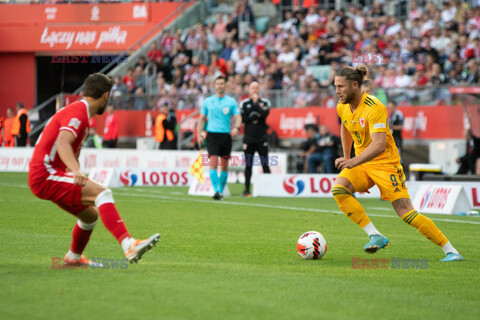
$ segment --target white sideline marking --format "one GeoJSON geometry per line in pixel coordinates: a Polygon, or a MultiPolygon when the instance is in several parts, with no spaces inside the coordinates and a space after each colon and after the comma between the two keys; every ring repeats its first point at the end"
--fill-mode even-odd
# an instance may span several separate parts
{"type": "MultiPolygon", "coordinates": [[[[295,207],[260,204],[246,203],[226,201],[218,201],[188,198],[182,197],[180,201],[185,201],[205,203],[213,204],[236,205],[252,207],[289,210],[298,211],[316,212],[325,213],[333,213],[343,215],[343,212],[339,211],[333,211],[320,209],[310,208],[295,207]]],[[[150,193],[146,194],[145,190],[141,190],[129,189],[132,191],[136,191],[136,194],[126,193],[121,193],[122,196],[139,197],[151,198],[160,199],[171,199],[171,197],[163,196],[157,193],[150,193]]],[[[480,225],[480,221],[470,221],[439,218],[429,218],[434,221],[449,222],[471,224],[476,225],[480,225]]],[[[376,214],[368,213],[369,216],[379,217],[394,218],[398,219],[397,215],[392,215],[376,214]]],[[[378,207],[377,209],[381,209],[383,212],[389,209],[383,208],[378,207]]],[[[374,209],[376,207],[372,207],[368,209],[374,209]]]]}
{"type": "Polygon", "coordinates": [[[389,208],[377,207],[365,207],[366,210],[373,210],[384,211],[391,212],[391,211],[393,212],[394,210],[389,208]]]}
{"type": "Polygon", "coordinates": [[[24,188],[28,188],[30,187],[26,184],[14,184],[0,183],[0,186],[3,187],[11,187],[24,188]]]}

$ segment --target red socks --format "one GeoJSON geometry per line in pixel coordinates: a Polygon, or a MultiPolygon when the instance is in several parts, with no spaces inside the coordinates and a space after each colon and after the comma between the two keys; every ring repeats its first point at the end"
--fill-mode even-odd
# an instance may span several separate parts
{"type": "Polygon", "coordinates": [[[112,234],[117,240],[121,244],[122,240],[127,237],[131,237],[129,233],[114,204],[115,203],[104,203],[98,207],[99,213],[102,221],[105,226],[112,234]]]}

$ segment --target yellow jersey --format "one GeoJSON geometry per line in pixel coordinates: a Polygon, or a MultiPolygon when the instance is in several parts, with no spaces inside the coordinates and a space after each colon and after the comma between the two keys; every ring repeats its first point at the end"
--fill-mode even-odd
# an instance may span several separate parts
{"type": "Polygon", "coordinates": [[[356,110],[352,113],[349,104],[337,103],[337,112],[343,124],[353,137],[355,153],[358,157],[372,142],[370,134],[376,132],[386,132],[386,146],[385,151],[367,163],[371,164],[373,163],[377,164],[381,163],[386,164],[395,164],[400,163],[400,157],[392,135],[387,122],[388,114],[385,106],[375,97],[367,94],[364,91],[359,105],[356,110]]]}

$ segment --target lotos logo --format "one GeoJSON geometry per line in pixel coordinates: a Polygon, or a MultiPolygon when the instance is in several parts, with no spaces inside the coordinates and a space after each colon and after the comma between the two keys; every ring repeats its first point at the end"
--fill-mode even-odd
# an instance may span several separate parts
{"type": "Polygon", "coordinates": [[[431,187],[428,187],[424,194],[423,194],[420,205],[420,210],[423,210],[426,205],[427,204],[430,197],[432,193],[431,191],[431,187]]]}
{"type": "Polygon", "coordinates": [[[285,179],[283,183],[283,186],[286,192],[295,196],[296,196],[303,192],[303,191],[305,187],[305,183],[301,180],[297,180],[295,183],[296,177],[297,176],[292,176],[290,177],[285,179]]]}
{"type": "Polygon", "coordinates": [[[126,171],[121,172],[119,178],[121,182],[124,186],[134,186],[138,180],[138,178],[136,174],[130,173],[132,174],[128,173],[131,172],[128,170],[126,171]]]}

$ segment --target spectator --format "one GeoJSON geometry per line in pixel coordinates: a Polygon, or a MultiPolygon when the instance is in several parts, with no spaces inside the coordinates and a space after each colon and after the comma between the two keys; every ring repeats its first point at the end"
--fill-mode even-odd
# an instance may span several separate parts
{"type": "Polygon", "coordinates": [[[132,69],[131,67],[127,69],[127,72],[123,79],[123,82],[127,88],[129,93],[133,93],[133,92],[135,88],[135,78],[133,74],[133,67],[132,69]]]}
{"type": "Polygon", "coordinates": [[[465,155],[461,157],[456,159],[456,161],[460,166],[456,174],[467,174],[471,171],[471,174],[476,174],[476,158],[474,150],[474,142],[472,134],[470,129],[465,130],[466,147],[466,151],[465,155]]]}
{"type": "Polygon", "coordinates": [[[136,64],[135,63],[135,68],[136,70],[139,66],[141,68],[142,72],[145,71],[146,65],[147,64],[145,58],[146,57],[140,56],[136,64]]]}
{"type": "Polygon", "coordinates": [[[6,113],[6,117],[3,121],[3,147],[14,147],[15,145],[15,139],[11,132],[12,127],[14,119],[14,113],[12,108],[7,108],[6,113]]]}
{"type": "Polygon", "coordinates": [[[232,44],[232,40],[229,38],[228,37],[225,41],[225,43],[224,47],[221,52],[220,57],[226,61],[230,60],[231,55],[233,51],[232,44]]]}
{"type": "Polygon", "coordinates": [[[28,135],[31,131],[30,122],[27,111],[22,102],[18,102],[16,105],[17,114],[13,120],[11,132],[12,136],[15,136],[15,147],[25,147],[28,139],[28,135]]]}
{"type": "Polygon", "coordinates": [[[277,62],[280,63],[284,63],[286,64],[293,63],[297,58],[294,52],[291,51],[288,45],[284,45],[283,44],[281,53],[278,55],[277,62]]]}
{"type": "Polygon", "coordinates": [[[104,136],[103,147],[106,148],[116,148],[119,135],[119,120],[118,116],[114,112],[114,105],[108,105],[106,109],[107,113],[107,116],[105,120],[104,132],[104,136]]]}
{"type": "Polygon", "coordinates": [[[307,136],[307,140],[303,142],[301,147],[302,151],[299,155],[300,158],[303,159],[303,173],[308,173],[308,157],[312,154],[314,153],[316,144],[317,144],[318,132],[319,129],[317,125],[313,124],[308,124],[304,126],[306,131],[307,136]]]}
{"type": "Polygon", "coordinates": [[[219,41],[224,41],[226,37],[227,33],[227,23],[223,18],[223,14],[221,13],[217,13],[216,16],[217,21],[212,31],[213,34],[215,38],[219,41]]]}
{"type": "Polygon", "coordinates": [[[240,51],[239,54],[239,60],[236,62],[235,71],[238,74],[244,74],[248,71],[249,65],[251,65],[253,62],[252,58],[248,55],[247,55],[242,51],[240,51]]]}
{"type": "Polygon", "coordinates": [[[393,101],[388,101],[388,107],[390,112],[388,120],[388,124],[390,128],[394,141],[399,153],[401,160],[402,158],[402,134],[404,118],[403,113],[399,110],[397,106],[393,101]]]}
{"type": "Polygon", "coordinates": [[[168,104],[164,104],[160,109],[160,112],[155,121],[155,140],[158,145],[159,149],[164,150],[172,150],[177,149],[177,144],[174,131],[176,126],[176,118],[174,110],[169,108],[168,104]]]}
{"type": "Polygon", "coordinates": [[[241,0],[239,4],[238,11],[235,17],[235,21],[238,27],[238,39],[246,39],[248,36],[248,32],[249,28],[255,24],[255,20],[252,9],[249,5],[247,0],[241,0]]]}
{"type": "Polygon", "coordinates": [[[117,91],[124,95],[128,94],[128,90],[127,86],[123,83],[120,76],[115,76],[114,79],[114,84],[112,88],[112,91],[113,93],[117,91]]]}
{"type": "Polygon", "coordinates": [[[142,110],[146,109],[147,105],[148,105],[147,100],[147,98],[144,91],[142,87],[138,87],[135,91],[135,95],[133,105],[133,109],[136,110],[142,110]]]}
{"type": "Polygon", "coordinates": [[[410,7],[409,18],[410,21],[414,21],[416,19],[421,17],[423,13],[423,11],[421,7],[419,7],[417,1],[411,1],[410,7]]]}
{"type": "Polygon", "coordinates": [[[142,88],[144,92],[146,88],[145,75],[144,70],[141,65],[137,65],[139,66],[136,66],[134,74],[134,85],[135,87],[134,92],[136,88],[142,88]]]}
{"type": "Polygon", "coordinates": [[[147,55],[149,63],[150,62],[155,62],[159,60],[157,59],[163,59],[163,55],[160,49],[158,49],[155,42],[153,42],[150,46],[150,50],[148,51],[148,55],[147,55]]]}
{"type": "Polygon", "coordinates": [[[226,63],[224,59],[220,58],[216,52],[212,52],[210,55],[210,65],[212,65],[216,68],[215,69],[221,72],[223,76],[226,76],[228,73],[228,68],[226,63]]]}
{"type": "Polygon", "coordinates": [[[90,126],[88,130],[88,134],[83,145],[87,148],[91,148],[102,149],[102,141],[101,137],[97,134],[95,126],[90,126]]]}
{"type": "Polygon", "coordinates": [[[310,147],[314,151],[307,157],[308,167],[308,173],[316,173],[316,166],[321,163],[323,163],[325,173],[333,173],[333,153],[334,139],[332,135],[328,132],[327,126],[321,124],[320,128],[320,132],[316,135],[315,139],[316,145],[310,147]]]}

